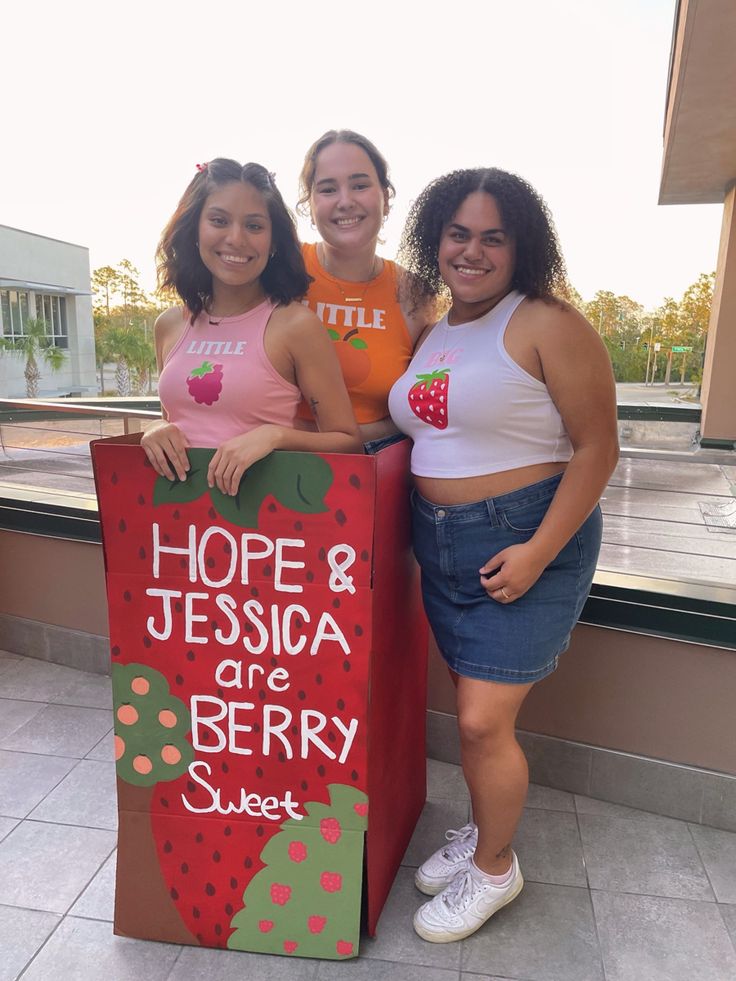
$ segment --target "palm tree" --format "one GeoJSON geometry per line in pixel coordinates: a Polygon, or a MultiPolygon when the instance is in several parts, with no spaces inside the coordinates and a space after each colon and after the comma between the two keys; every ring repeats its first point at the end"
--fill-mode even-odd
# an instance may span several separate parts
{"type": "Polygon", "coordinates": [[[138,390],[145,384],[148,371],[155,363],[155,353],[151,344],[144,336],[142,331],[134,326],[122,327],[115,326],[108,329],[104,334],[107,344],[106,353],[117,363],[116,372],[116,385],[119,396],[130,396],[134,387],[138,390]]]}
{"type": "Polygon", "coordinates": [[[53,339],[48,336],[46,320],[42,318],[31,318],[25,321],[24,334],[0,338],[0,349],[16,356],[24,358],[26,362],[24,372],[26,383],[26,394],[28,398],[37,398],[41,371],[38,364],[39,359],[43,362],[54,372],[59,371],[64,364],[65,352],[54,345],[53,339]]]}

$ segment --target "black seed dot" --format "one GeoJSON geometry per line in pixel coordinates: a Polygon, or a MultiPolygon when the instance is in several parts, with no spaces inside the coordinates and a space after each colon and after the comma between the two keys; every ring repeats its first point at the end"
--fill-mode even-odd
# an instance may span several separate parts
{"type": "Polygon", "coordinates": [[[347,522],[347,518],[344,512],[339,508],[335,513],[335,519],[338,524],[342,526],[347,522]]]}
{"type": "Polygon", "coordinates": [[[235,877],[231,877],[230,880],[230,887],[233,889],[237,888],[238,882],[238,881],[235,877]]]}
{"type": "Polygon", "coordinates": [[[194,917],[194,918],[199,919],[201,914],[200,915],[200,911],[197,907],[193,907],[192,909],[192,913],[194,917]]]}
{"type": "Polygon", "coordinates": [[[206,563],[207,568],[211,569],[215,567],[215,562],[214,558],[210,556],[211,557],[207,558],[206,563]]]}
{"type": "Polygon", "coordinates": [[[208,882],[205,887],[205,891],[208,896],[213,896],[216,892],[215,888],[213,884],[208,882]]]}
{"type": "Polygon", "coordinates": [[[271,657],[270,662],[271,666],[276,667],[278,666],[278,659],[275,657],[271,657]]]}
{"type": "Polygon", "coordinates": [[[262,837],[264,833],[264,829],[262,825],[258,825],[256,829],[256,834],[258,837],[262,837]]]}
{"type": "Polygon", "coordinates": [[[302,780],[300,785],[302,790],[302,791],[306,791],[308,788],[308,783],[306,780],[302,780]]]}
{"type": "Polygon", "coordinates": [[[195,654],[192,650],[188,650],[186,653],[186,658],[191,662],[195,660],[195,654]]]}
{"type": "Polygon", "coordinates": [[[170,537],[168,534],[164,533],[163,538],[164,543],[166,543],[166,544],[170,543],[170,537]]]}
{"type": "Polygon", "coordinates": [[[298,726],[294,725],[291,730],[292,734],[296,736],[299,734],[299,730],[298,726]]]}
{"type": "Polygon", "coordinates": [[[259,733],[260,731],[260,726],[258,723],[254,723],[252,728],[254,733],[259,733]]]}
{"type": "Polygon", "coordinates": [[[276,506],[273,502],[268,505],[268,511],[272,513],[274,513],[278,510],[276,506]]]}
{"type": "Polygon", "coordinates": [[[173,513],[173,517],[176,521],[180,519],[180,513],[178,509],[175,509],[173,513]]]}
{"type": "Polygon", "coordinates": [[[206,731],[202,733],[201,737],[203,741],[209,741],[210,739],[210,731],[206,731]]]}
{"type": "Polygon", "coordinates": [[[180,686],[184,684],[184,679],[182,675],[181,674],[177,674],[175,678],[175,680],[176,684],[180,686]]]}
{"type": "Polygon", "coordinates": [[[318,775],[323,778],[325,774],[325,768],[321,763],[317,768],[318,775]]]}
{"type": "Polygon", "coordinates": [[[354,628],[355,635],[359,637],[363,635],[364,631],[361,625],[360,624],[356,624],[354,628]]]}
{"type": "Polygon", "coordinates": [[[303,523],[300,521],[295,521],[294,526],[295,530],[300,531],[303,529],[303,523]]]}
{"type": "Polygon", "coordinates": [[[263,769],[259,766],[257,767],[256,768],[255,773],[258,778],[262,778],[263,776],[263,769]]]}
{"type": "Polygon", "coordinates": [[[303,626],[303,622],[301,618],[297,616],[295,618],[295,624],[297,628],[297,629],[301,629],[303,626]]]}
{"type": "Polygon", "coordinates": [[[322,675],[318,673],[315,677],[315,683],[320,686],[323,682],[323,680],[322,675]]]}
{"type": "Polygon", "coordinates": [[[181,613],[183,609],[181,602],[177,600],[174,605],[175,610],[177,613],[181,613]]]}
{"type": "Polygon", "coordinates": [[[258,693],[258,697],[260,701],[265,701],[266,697],[266,693],[262,688],[258,693]]]}
{"type": "Polygon", "coordinates": [[[356,474],[351,474],[349,477],[349,483],[358,490],[361,485],[360,477],[356,474]]]}
{"type": "Polygon", "coordinates": [[[362,550],[360,556],[361,560],[364,561],[368,561],[370,556],[369,557],[369,552],[366,550],[362,550]]]}
{"type": "Polygon", "coordinates": [[[223,544],[223,550],[224,554],[229,555],[231,554],[232,548],[229,542],[225,541],[223,544]]]}
{"type": "Polygon", "coordinates": [[[160,803],[163,807],[167,808],[169,807],[169,803],[168,799],[162,797],[161,799],[160,797],[160,803]]]}
{"type": "Polygon", "coordinates": [[[263,575],[266,577],[270,577],[272,573],[272,568],[269,564],[265,564],[263,567],[263,575]]]}
{"type": "Polygon", "coordinates": [[[182,873],[184,874],[188,874],[189,870],[189,868],[188,863],[185,862],[181,864],[180,868],[182,873]]]}
{"type": "Polygon", "coordinates": [[[224,698],[224,692],[222,688],[218,686],[217,691],[218,697],[223,698],[224,698]]]}
{"type": "Polygon", "coordinates": [[[336,739],[334,732],[330,731],[328,734],[328,741],[332,742],[334,743],[336,739]]]}
{"type": "Polygon", "coordinates": [[[179,560],[179,562],[180,568],[185,569],[186,569],[188,564],[186,559],[183,558],[179,560]]]}
{"type": "Polygon", "coordinates": [[[141,547],[140,547],[138,552],[140,560],[141,559],[145,559],[146,557],[146,553],[145,548],[141,547]]]}
{"type": "Polygon", "coordinates": [[[120,655],[120,650],[119,646],[116,645],[112,647],[111,651],[112,655],[116,657],[120,655]]]}
{"type": "Polygon", "coordinates": [[[137,501],[138,500],[138,505],[144,505],[145,503],[145,499],[143,495],[139,493],[137,501]]]}
{"type": "Polygon", "coordinates": [[[168,854],[169,852],[170,854],[173,849],[173,847],[170,841],[167,840],[164,844],[163,849],[164,853],[168,854]]]}
{"type": "Polygon", "coordinates": [[[333,608],[337,609],[340,608],[341,604],[339,598],[335,598],[332,603],[333,607],[333,608]]]}
{"type": "Polygon", "coordinates": [[[208,512],[208,516],[209,516],[211,520],[215,520],[217,516],[215,511],[214,508],[209,508],[208,512]]]}
{"type": "Polygon", "coordinates": [[[197,933],[196,936],[200,943],[201,945],[203,942],[203,936],[201,933],[197,933]]]}
{"type": "Polygon", "coordinates": [[[351,669],[351,665],[349,661],[345,660],[342,665],[343,669],[345,672],[349,672],[351,669]]]}
{"type": "Polygon", "coordinates": [[[187,783],[187,790],[191,793],[195,792],[196,787],[194,783],[190,780],[188,780],[187,783]]]}
{"type": "Polygon", "coordinates": [[[144,636],[142,641],[145,648],[149,648],[152,646],[152,642],[150,638],[146,636],[144,636]]]}
{"type": "Polygon", "coordinates": [[[212,858],[214,862],[219,863],[221,860],[221,853],[217,850],[216,849],[213,853],[212,858]]]}
{"type": "Polygon", "coordinates": [[[251,623],[247,623],[245,626],[245,631],[248,633],[252,633],[253,629],[253,625],[251,623]]]}
{"type": "MultiPolygon", "coordinates": [[[[227,774],[229,771],[229,766],[227,762],[223,762],[221,766],[221,769],[223,773],[227,774]]],[[[227,829],[226,831],[226,835],[228,833],[227,829]]]]}
{"type": "Polygon", "coordinates": [[[302,701],[306,699],[306,692],[302,690],[299,690],[297,694],[298,699],[302,701]]]}
{"type": "Polygon", "coordinates": [[[126,590],[123,595],[123,597],[126,602],[131,602],[132,598],[130,591],[126,590]]]}
{"type": "Polygon", "coordinates": [[[204,839],[203,833],[199,832],[195,835],[195,840],[197,843],[201,843],[204,839]]]}
{"type": "Polygon", "coordinates": [[[234,909],[232,905],[233,904],[227,903],[225,906],[225,911],[227,916],[232,916],[234,909]]]}
{"type": "Polygon", "coordinates": [[[232,834],[232,829],[229,825],[224,828],[224,834],[227,838],[228,837],[232,834]]]}
{"type": "Polygon", "coordinates": [[[339,710],[343,710],[345,707],[345,703],[344,701],[341,697],[336,703],[339,710]]]}
{"type": "Polygon", "coordinates": [[[176,901],[179,897],[179,893],[173,886],[170,890],[170,894],[172,899],[176,901]]]}
{"type": "Polygon", "coordinates": [[[326,560],[326,552],[324,548],[323,547],[319,549],[318,556],[321,562],[326,560]]]}
{"type": "Polygon", "coordinates": [[[118,477],[116,472],[111,473],[111,481],[113,485],[116,485],[118,481],[118,477]]]}
{"type": "Polygon", "coordinates": [[[259,593],[259,591],[257,587],[253,586],[250,591],[252,597],[258,597],[259,593]]]}
{"type": "Polygon", "coordinates": [[[353,781],[357,781],[359,776],[358,772],[354,769],[351,773],[351,778],[353,781]]]}
{"type": "Polygon", "coordinates": [[[314,578],[314,573],[310,570],[308,570],[306,574],[306,578],[309,583],[313,582],[315,577],[314,578]]]}
{"type": "Polygon", "coordinates": [[[280,751],[277,758],[280,763],[284,763],[286,758],[284,752],[280,751]]]}
{"type": "Polygon", "coordinates": [[[118,526],[121,533],[124,533],[127,529],[127,524],[124,519],[121,519],[118,526]]]}
{"type": "Polygon", "coordinates": [[[221,924],[217,923],[216,925],[215,923],[214,931],[216,935],[220,936],[222,933],[222,928],[221,924]]]}
{"type": "Polygon", "coordinates": [[[252,866],[252,860],[250,857],[246,857],[243,864],[246,869],[250,869],[252,866]]]}

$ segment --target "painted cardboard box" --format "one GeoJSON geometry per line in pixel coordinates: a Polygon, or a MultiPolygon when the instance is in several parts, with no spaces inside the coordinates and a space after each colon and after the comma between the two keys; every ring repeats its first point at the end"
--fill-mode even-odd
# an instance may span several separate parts
{"type": "Polygon", "coordinates": [[[180,484],[157,478],[133,436],[95,441],[92,448],[103,535],[109,607],[119,815],[115,932],[124,936],[296,956],[345,959],[358,954],[362,904],[368,933],[372,934],[425,798],[425,705],[427,633],[410,546],[407,444],[397,444],[372,457],[277,452],[248,471],[235,498],[207,488],[206,472],[213,450],[191,450],[189,478],[180,484]]]}

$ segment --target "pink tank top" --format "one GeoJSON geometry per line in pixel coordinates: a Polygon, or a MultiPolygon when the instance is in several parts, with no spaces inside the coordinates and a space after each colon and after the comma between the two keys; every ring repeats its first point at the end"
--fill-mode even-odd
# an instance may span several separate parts
{"type": "Polygon", "coordinates": [[[299,388],[282,378],[268,359],[264,346],[264,333],[275,304],[268,300],[241,315],[225,318],[215,325],[209,323],[209,316],[203,311],[192,325],[189,319],[182,336],[167,356],[159,380],[158,393],[167,418],[181,429],[192,447],[218,447],[224,442],[264,424],[293,425],[301,394],[299,388]]]}

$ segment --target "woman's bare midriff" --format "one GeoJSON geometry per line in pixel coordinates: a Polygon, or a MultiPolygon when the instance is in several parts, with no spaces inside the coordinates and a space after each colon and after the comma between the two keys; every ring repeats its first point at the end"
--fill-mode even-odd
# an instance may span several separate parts
{"type": "Polygon", "coordinates": [[[437,478],[414,476],[415,488],[423,498],[437,505],[454,505],[471,503],[492,497],[496,497],[563,472],[567,464],[563,462],[549,462],[480,476],[457,478],[437,478]]]}

